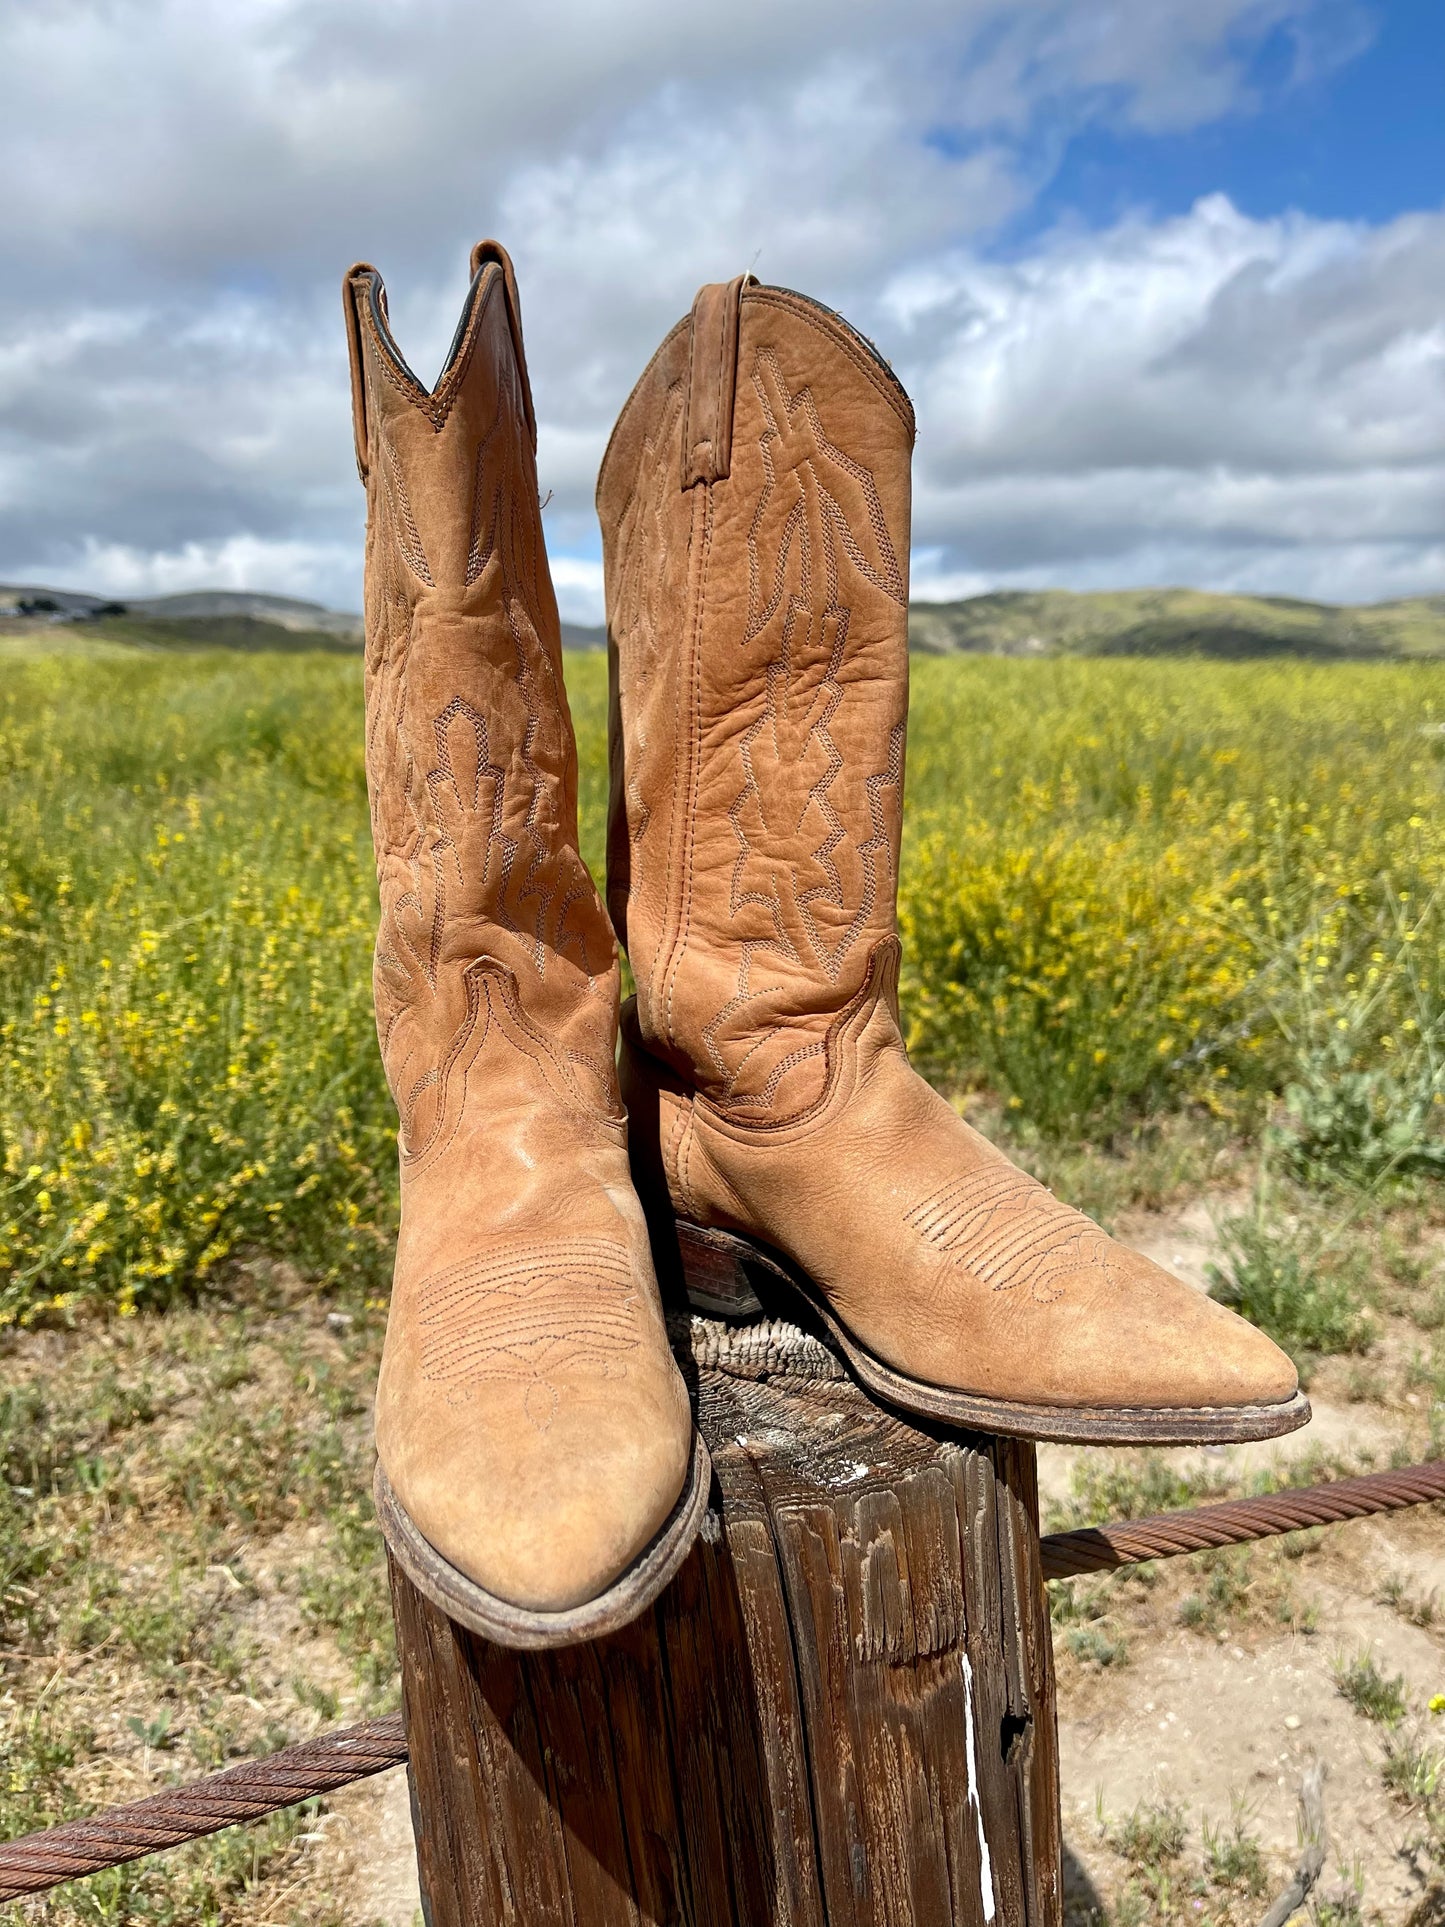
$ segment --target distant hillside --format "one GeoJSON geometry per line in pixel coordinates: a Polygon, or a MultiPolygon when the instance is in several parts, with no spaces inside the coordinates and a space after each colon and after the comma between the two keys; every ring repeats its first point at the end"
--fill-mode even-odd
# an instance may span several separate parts
{"type": "Polygon", "coordinates": [[[160,621],[189,623],[196,621],[243,620],[276,626],[295,632],[332,634],[356,645],[362,638],[362,623],[359,615],[335,612],[313,602],[277,596],[236,592],[199,591],[163,597],[130,601],[127,606],[132,615],[160,621]]]}
{"type": "Polygon", "coordinates": [[[166,649],[207,647],[257,651],[355,651],[362,641],[362,618],[298,599],[242,592],[206,591],[120,601],[77,592],[18,585],[0,585],[0,624],[11,633],[62,629],[129,646],[166,649]]]}
{"type": "Polygon", "coordinates": [[[910,647],[931,654],[967,652],[1007,655],[1194,655],[1238,659],[1283,655],[1330,659],[1445,657],[1445,596],[1394,601],[1368,606],[1339,606],[1285,598],[1217,595],[1194,590],[1141,590],[1112,592],[999,592],[950,603],[913,603],[909,617],[910,647]]]}
{"type": "MultiPolygon", "coordinates": [[[[1285,598],[1230,596],[1180,589],[1082,593],[1064,591],[1000,592],[949,603],[914,602],[909,613],[910,648],[928,654],[975,653],[1017,656],[1186,655],[1241,659],[1283,655],[1321,659],[1445,658],[1445,596],[1400,600],[1367,606],[1339,606],[1285,598]]],[[[362,618],[298,599],[238,592],[204,591],[120,603],[77,592],[0,585],[0,630],[12,635],[63,632],[135,647],[353,651],[361,645],[362,618]]],[[[606,628],[563,622],[561,639],[568,650],[605,648],[606,628]]]]}
{"type": "Polygon", "coordinates": [[[561,638],[563,648],[580,650],[605,649],[607,645],[607,631],[605,625],[590,626],[573,623],[563,620],[561,624],[561,638]]]}

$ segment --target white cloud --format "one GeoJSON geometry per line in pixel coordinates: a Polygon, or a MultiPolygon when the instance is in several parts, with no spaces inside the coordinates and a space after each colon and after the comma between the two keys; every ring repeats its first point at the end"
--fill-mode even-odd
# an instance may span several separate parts
{"type": "Polygon", "coordinates": [[[132,592],[219,582],[358,602],[361,498],[353,473],[337,285],[347,261],[364,252],[386,272],[398,338],[424,374],[439,364],[457,316],[469,242],[499,231],[517,256],[541,423],[539,466],[562,607],[575,620],[601,612],[592,480],[613,416],[637,372],[699,283],[749,266],[839,306],[899,364],[919,403],[918,584],[1185,579],[1368,594],[1440,583],[1441,337],[1430,306],[1445,247],[1437,215],[1370,230],[1296,218],[1254,223],[1216,196],[1183,217],[1042,237],[1020,261],[989,260],[988,236],[1031,201],[1075,127],[1190,128],[1247,105],[1247,57],[1271,30],[1293,34],[1301,72],[1347,57],[1362,33],[1357,0],[1110,0],[903,0],[886,10],[863,0],[736,0],[727,9],[555,0],[508,10],[447,0],[100,0],[14,0],[0,20],[0,450],[0,575],[132,592]]]}
{"type": "Polygon", "coordinates": [[[882,297],[900,332],[894,353],[920,413],[914,536],[931,555],[919,584],[949,581],[1116,583],[1179,580],[1330,595],[1420,592],[1438,587],[1445,512],[1445,333],[1436,296],[1445,264],[1445,216],[1409,216],[1379,229],[1292,218],[1255,222],[1214,196],[1174,221],[1129,220],[1106,234],[1055,236],[1024,262],[999,267],[960,256],[899,274],[882,297]]]}
{"type": "Polygon", "coordinates": [[[115,543],[84,542],[71,562],[49,572],[45,586],[86,591],[122,600],[171,594],[201,588],[252,590],[263,584],[266,592],[329,601],[340,607],[350,607],[357,561],[352,545],[264,539],[240,533],[217,542],[188,542],[178,549],[162,551],[115,543]]]}
{"type": "Polygon", "coordinates": [[[551,572],[560,614],[563,620],[588,625],[597,624],[603,620],[603,573],[601,561],[580,556],[560,554],[550,557],[551,572]]]}

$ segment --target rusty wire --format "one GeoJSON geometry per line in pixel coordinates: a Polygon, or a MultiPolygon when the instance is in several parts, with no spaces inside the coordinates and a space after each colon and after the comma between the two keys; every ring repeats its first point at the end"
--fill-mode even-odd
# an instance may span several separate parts
{"type": "Polygon", "coordinates": [[[296,1746],[138,1801],[0,1844],[0,1902],[36,1892],[265,1815],[338,1788],[404,1762],[408,1753],[399,1713],[331,1732],[296,1746]]]}
{"type": "Polygon", "coordinates": [[[1243,1500],[1229,1501],[1188,1510],[1046,1536],[1040,1542],[1045,1579],[1055,1579],[1247,1542],[1424,1503],[1445,1500],[1445,1460],[1243,1500]]]}
{"type": "MultiPolygon", "coordinates": [[[[399,1713],[350,1727],[180,1787],[0,1845],[0,1902],[40,1891],[285,1808],[407,1761],[407,1747],[399,1713]]],[[[1305,1488],[1045,1537],[1040,1541],[1044,1578],[1055,1579],[1226,1546],[1445,1499],[1444,1461],[1305,1488]]]]}

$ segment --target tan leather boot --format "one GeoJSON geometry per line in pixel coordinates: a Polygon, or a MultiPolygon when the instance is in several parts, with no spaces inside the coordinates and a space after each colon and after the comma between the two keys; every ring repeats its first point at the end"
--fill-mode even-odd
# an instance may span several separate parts
{"type": "Polygon", "coordinates": [[[657,1248],[684,1262],[695,1303],[739,1311],[775,1285],[805,1297],[869,1388],[900,1406],[974,1428],[1065,1440],[1226,1441],[1288,1432],[1309,1416],[1290,1359],[1249,1324],[1115,1242],[1008,1162],[909,1067],[898,1026],[895,916],[907,697],[907,554],[914,417],[907,395],[874,350],[833,313],[790,291],[738,281],[701,290],[691,315],[667,336],[621,413],[599,479],[614,682],[608,901],[638,982],[636,1008],[624,1013],[623,1093],[632,1114],[634,1172],[654,1220],[657,1248]]]}
{"type": "Polygon", "coordinates": [[[381,901],[374,988],[382,1056],[400,1116],[402,1220],[376,1410],[378,1511],[391,1549],[414,1582],[454,1618],[508,1645],[552,1645],[592,1637],[628,1620],[658,1593],[686,1554],[705,1506],[710,1471],[667,1340],[643,1215],[630,1179],[615,1060],[619,987],[615,937],[577,847],[575,747],[561,673],[559,626],[540,527],[531,405],[512,267],[501,248],[486,242],[473,251],[471,288],[443,375],[430,392],[413,375],[392,341],[381,277],[361,263],[344,280],[358,460],[367,489],[366,759],[381,901]]]}

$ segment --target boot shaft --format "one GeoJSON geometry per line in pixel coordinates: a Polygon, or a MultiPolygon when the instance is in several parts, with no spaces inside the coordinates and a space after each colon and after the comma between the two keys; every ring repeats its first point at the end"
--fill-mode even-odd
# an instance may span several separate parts
{"type": "Polygon", "coordinates": [[[612,674],[608,903],[637,980],[641,1035],[729,1113],[769,1123],[796,1116],[818,1101],[828,1080],[828,1034],[845,1009],[887,992],[895,931],[907,693],[907,566],[913,412],[904,391],[871,347],[829,311],[799,295],[745,280],[702,289],[691,315],[665,339],[620,416],[599,478],[612,674]]]}
{"type": "Polygon", "coordinates": [[[387,1074],[401,1116],[403,1156],[415,1163],[438,1156],[457,1135],[470,1071],[489,1033],[489,1106],[526,1103],[537,1073],[571,1099],[615,1113],[616,946],[577,844],[575,744],[561,675],[560,634],[538,510],[534,423],[512,267],[501,248],[486,242],[473,252],[471,288],[444,372],[430,392],[413,375],[392,340],[381,277],[364,263],[348,272],[343,290],[351,358],[358,466],[366,487],[366,762],[381,906],[375,968],[377,1022],[387,1074]]]}

